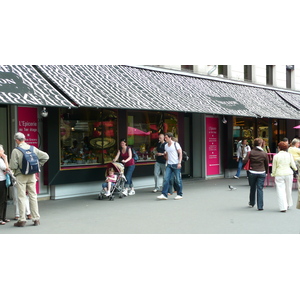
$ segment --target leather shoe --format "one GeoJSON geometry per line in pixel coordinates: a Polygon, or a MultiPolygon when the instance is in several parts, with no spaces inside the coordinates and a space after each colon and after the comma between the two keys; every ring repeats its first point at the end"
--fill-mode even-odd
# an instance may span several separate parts
{"type": "Polygon", "coordinates": [[[40,221],[39,220],[35,220],[33,223],[33,226],[37,226],[40,225],[40,221]]]}
{"type": "Polygon", "coordinates": [[[14,222],[14,226],[19,227],[24,227],[26,223],[26,221],[19,221],[15,223],[14,222]]]}
{"type": "Polygon", "coordinates": [[[32,218],[31,214],[28,214],[27,216],[27,220],[33,219],[32,218]]]}

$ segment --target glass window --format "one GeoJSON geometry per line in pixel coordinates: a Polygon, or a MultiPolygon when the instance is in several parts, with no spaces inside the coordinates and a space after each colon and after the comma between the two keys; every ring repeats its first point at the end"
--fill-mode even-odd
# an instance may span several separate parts
{"type": "Polygon", "coordinates": [[[239,142],[243,139],[247,139],[250,146],[252,148],[254,137],[255,139],[255,124],[253,118],[237,117],[233,117],[233,156],[236,156],[237,146],[239,142]]]}
{"type": "Polygon", "coordinates": [[[61,167],[91,164],[102,164],[110,162],[115,157],[117,150],[117,112],[114,110],[99,109],[79,108],[75,110],[61,109],[60,118],[60,129],[61,151],[61,167]]]}
{"type": "Polygon", "coordinates": [[[159,133],[172,132],[174,136],[178,138],[178,128],[177,113],[166,113],[147,111],[130,111],[127,115],[127,139],[128,145],[132,146],[136,151],[139,157],[139,161],[148,161],[155,160],[155,156],[153,151],[157,145],[159,133]]]}

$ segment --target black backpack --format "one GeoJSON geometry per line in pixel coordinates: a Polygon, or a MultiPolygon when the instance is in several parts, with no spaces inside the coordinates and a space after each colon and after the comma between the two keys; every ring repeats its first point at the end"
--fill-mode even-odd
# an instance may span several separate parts
{"type": "Polygon", "coordinates": [[[25,175],[33,174],[38,173],[40,172],[40,168],[39,161],[38,157],[34,151],[34,147],[30,145],[30,149],[23,149],[20,147],[15,148],[19,150],[23,153],[22,166],[20,169],[21,173],[25,175]]]}
{"type": "MultiPolygon", "coordinates": [[[[182,162],[184,162],[188,161],[189,157],[190,156],[188,156],[186,151],[182,150],[182,162]]],[[[176,142],[174,142],[174,145],[177,152],[176,142]]]]}

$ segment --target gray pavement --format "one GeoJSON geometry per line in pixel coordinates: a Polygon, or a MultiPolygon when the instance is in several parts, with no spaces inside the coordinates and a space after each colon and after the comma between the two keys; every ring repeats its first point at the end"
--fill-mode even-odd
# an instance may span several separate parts
{"type": "MultiPolygon", "coordinates": [[[[275,187],[265,187],[264,192],[264,211],[259,211],[255,208],[248,208],[249,186],[246,178],[239,179],[213,179],[209,180],[193,179],[184,179],[183,184],[183,200],[175,200],[173,195],[167,200],[156,200],[159,193],[153,194],[151,188],[137,190],[135,195],[120,199],[116,197],[114,201],[102,200],[97,200],[97,195],[56,200],[39,201],[39,206],[41,217],[41,226],[32,226],[32,222],[28,221],[25,227],[19,228],[13,226],[13,220],[0,228],[0,234],[269,234],[300,234],[300,210],[295,208],[298,192],[294,188],[293,192],[294,206],[285,213],[280,213],[277,203],[275,187]],[[235,186],[236,190],[229,191],[228,184],[235,186]]],[[[9,204],[7,216],[11,220],[14,216],[14,206],[9,204]]]]}

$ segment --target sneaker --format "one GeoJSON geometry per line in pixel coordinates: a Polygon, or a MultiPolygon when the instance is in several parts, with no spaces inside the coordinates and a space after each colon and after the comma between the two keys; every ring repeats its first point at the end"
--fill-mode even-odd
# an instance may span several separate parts
{"type": "Polygon", "coordinates": [[[249,204],[248,207],[250,208],[254,208],[252,207],[254,206],[249,204]]]}
{"type": "Polygon", "coordinates": [[[178,200],[179,200],[183,198],[182,196],[178,195],[173,199],[178,200]]]}
{"type": "Polygon", "coordinates": [[[110,192],[108,192],[104,194],[106,195],[104,196],[108,196],[106,197],[110,196],[110,192]]]}
{"type": "Polygon", "coordinates": [[[129,191],[131,192],[128,193],[128,195],[135,195],[135,191],[133,189],[129,191]]]}
{"type": "Polygon", "coordinates": [[[162,194],[159,196],[157,196],[157,199],[163,200],[167,200],[168,198],[162,194]]]}
{"type": "Polygon", "coordinates": [[[153,192],[154,193],[158,192],[159,190],[158,189],[154,189],[153,192]]]}
{"type": "Polygon", "coordinates": [[[233,177],[233,178],[238,179],[240,178],[236,176],[236,175],[234,176],[233,177]]]}
{"type": "Polygon", "coordinates": [[[128,196],[128,192],[129,191],[125,190],[121,193],[125,196],[128,196]]]}

